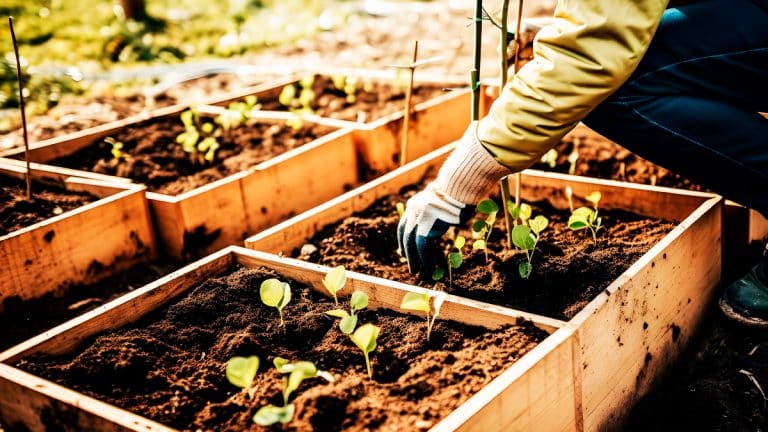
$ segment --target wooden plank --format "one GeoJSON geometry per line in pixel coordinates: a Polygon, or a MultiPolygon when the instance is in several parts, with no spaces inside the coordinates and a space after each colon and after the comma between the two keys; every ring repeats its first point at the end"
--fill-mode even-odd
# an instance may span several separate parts
{"type": "Polygon", "coordinates": [[[768,238],[768,220],[758,212],[754,210],[750,210],[749,215],[749,233],[748,237],[751,244],[755,242],[760,243],[768,238]]]}
{"type": "MultiPolygon", "coordinates": [[[[11,363],[34,354],[58,355],[71,352],[85,340],[100,332],[115,329],[137,320],[210,277],[230,267],[235,261],[246,266],[270,266],[287,277],[309,282],[313,287],[317,287],[328,268],[298,262],[237,247],[230,247],[190,265],[155,282],[96,309],[0,354],[0,362],[11,363]]],[[[43,418],[45,411],[55,407],[63,412],[70,407],[84,407],[73,414],[60,417],[65,427],[75,427],[84,430],[94,427],[100,430],[169,430],[142,418],[5,365],[0,364],[0,395],[0,420],[6,424],[23,425],[34,430],[44,430],[43,418]]],[[[510,383],[522,380],[514,389],[518,392],[525,392],[530,388],[537,389],[532,398],[543,411],[555,408],[573,411],[573,382],[563,375],[571,373],[569,336],[566,332],[552,341],[547,340],[525,355],[520,361],[523,366],[504,373],[486,390],[480,390],[478,400],[484,403],[476,409],[481,413],[485,406],[492,407],[493,401],[499,394],[507,395],[506,390],[510,383]]],[[[520,317],[513,311],[490,305],[480,306],[451,295],[444,305],[444,318],[455,317],[466,322],[482,322],[493,327],[517,321],[520,317]]],[[[372,305],[386,306],[398,303],[404,293],[397,284],[363,275],[348,274],[348,282],[352,288],[367,290],[372,305]]],[[[462,408],[460,418],[477,418],[477,413],[473,404],[471,409],[462,408]]],[[[546,319],[540,325],[555,330],[564,324],[546,319]]],[[[512,393],[511,401],[530,400],[525,394],[512,393]]],[[[564,424],[569,421],[566,415],[547,424],[564,424]]],[[[524,424],[513,418],[509,424],[524,424]]]]}
{"type": "MultiPolygon", "coordinates": [[[[82,171],[49,165],[45,165],[44,168],[47,173],[56,174],[58,178],[67,177],[82,177],[83,173],[82,171]]],[[[130,179],[94,173],[89,173],[88,177],[94,179],[107,183],[113,183],[128,184],[132,183],[130,179]]],[[[20,167],[24,170],[19,171],[22,175],[26,170],[26,166],[25,161],[5,158],[0,158],[0,167],[8,168],[15,167],[20,167]]],[[[29,166],[33,169],[41,169],[43,165],[32,161],[29,166]]]]}
{"type": "Polygon", "coordinates": [[[0,287],[0,310],[4,299],[16,297],[23,301],[37,298],[49,293],[56,294],[73,284],[90,283],[124,270],[133,265],[156,257],[156,247],[143,186],[125,185],[73,178],[63,178],[63,174],[46,172],[42,165],[33,170],[33,177],[48,177],[55,180],[63,179],[63,186],[73,190],[88,191],[104,198],[5,235],[0,237],[0,287]]]}
{"type": "Polygon", "coordinates": [[[572,330],[563,328],[559,330],[544,341],[430,430],[430,432],[440,432],[457,431],[465,432],[514,431],[581,431],[577,421],[574,400],[580,389],[574,385],[572,374],[573,363],[572,330]]]}
{"type": "Polygon", "coordinates": [[[620,428],[633,403],[649,390],[659,376],[673,363],[689,342],[710,304],[720,280],[721,268],[721,198],[715,197],[706,201],[658,244],[654,247],[566,325],[578,332],[580,342],[585,430],[603,430],[620,428]]]}

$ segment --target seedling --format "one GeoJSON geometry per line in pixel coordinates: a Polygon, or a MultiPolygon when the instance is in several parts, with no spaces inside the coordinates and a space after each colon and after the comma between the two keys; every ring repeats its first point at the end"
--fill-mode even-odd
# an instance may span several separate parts
{"type": "Polygon", "coordinates": [[[420,293],[410,292],[405,294],[401,302],[400,307],[403,309],[425,312],[427,319],[427,340],[428,342],[436,319],[440,312],[441,307],[446,298],[446,294],[436,290],[432,295],[428,292],[420,293]],[[430,298],[434,298],[432,308],[430,308],[430,298]],[[430,311],[434,310],[430,319],[430,311]]]}
{"type": "Polygon", "coordinates": [[[253,384],[254,379],[259,367],[260,361],[257,356],[250,356],[248,357],[234,357],[229,360],[226,367],[226,376],[229,382],[234,385],[243,389],[248,394],[249,398],[252,398],[255,391],[253,384]]]}
{"type": "Polygon", "coordinates": [[[186,130],[176,137],[176,142],[182,145],[182,149],[189,154],[193,162],[200,163],[212,162],[215,157],[215,153],[219,146],[217,138],[221,132],[210,122],[201,122],[199,114],[194,108],[182,112],[180,116],[186,130]]]}
{"type": "Polygon", "coordinates": [[[346,282],[346,274],[344,266],[337,266],[332,269],[322,280],[322,282],[325,287],[333,297],[336,305],[338,306],[337,294],[344,286],[346,282]]]}
{"type": "Polygon", "coordinates": [[[277,308],[279,314],[281,326],[285,327],[282,311],[285,306],[291,301],[291,293],[289,284],[274,278],[270,278],[262,282],[260,289],[260,298],[263,303],[268,306],[277,308]]]}
{"type": "Polygon", "coordinates": [[[350,313],[342,309],[335,309],[324,313],[334,317],[341,318],[339,325],[340,330],[345,334],[350,334],[354,331],[358,321],[357,317],[357,313],[368,306],[368,295],[361,291],[354,291],[350,299],[350,313]]]}
{"type": "Polygon", "coordinates": [[[532,259],[541,233],[548,225],[548,221],[546,217],[539,215],[531,219],[524,218],[525,222],[515,225],[512,232],[512,236],[513,244],[518,248],[522,250],[526,253],[526,261],[520,263],[518,267],[519,273],[522,278],[527,279],[530,275],[532,271],[532,259]]]}
{"type": "Polygon", "coordinates": [[[597,243],[597,234],[599,230],[603,228],[602,223],[602,219],[599,215],[598,205],[601,198],[601,193],[598,191],[594,191],[584,198],[593,205],[593,208],[585,207],[581,207],[571,211],[572,213],[568,221],[568,226],[571,230],[576,231],[584,229],[589,229],[591,233],[594,242],[597,243]]]}
{"type": "Polygon", "coordinates": [[[555,168],[557,164],[557,160],[559,155],[556,149],[553,148],[543,154],[540,160],[543,163],[548,165],[551,169],[555,168]]]}
{"type": "Polygon", "coordinates": [[[343,91],[346,95],[346,102],[351,104],[356,102],[356,93],[358,85],[358,79],[357,77],[341,75],[332,75],[331,79],[335,88],[338,90],[343,91]]]}
{"type": "Polygon", "coordinates": [[[298,389],[301,384],[305,379],[317,377],[323,378],[329,382],[335,381],[330,373],[317,369],[313,362],[305,361],[299,361],[292,363],[285,359],[280,357],[276,357],[273,362],[278,372],[284,374],[288,374],[288,376],[283,378],[283,388],[282,393],[284,406],[280,407],[270,404],[259,409],[253,417],[253,421],[260,426],[270,426],[276,423],[286,424],[292,420],[295,413],[295,405],[288,403],[291,394],[298,389]]]}
{"type": "MultiPolygon", "coordinates": [[[[466,238],[459,235],[454,239],[450,249],[446,258],[449,283],[449,285],[452,285],[452,271],[459,268],[463,262],[463,258],[462,249],[466,243],[466,238]]],[[[434,271],[431,278],[435,281],[441,280],[445,275],[445,270],[441,267],[438,266],[434,271]]]]}
{"type": "Polygon", "coordinates": [[[350,337],[355,344],[363,353],[365,359],[366,367],[369,378],[372,378],[372,369],[369,354],[375,350],[377,346],[377,339],[380,332],[380,328],[371,324],[364,324],[355,331],[350,337]]]}
{"type": "Polygon", "coordinates": [[[524,203],[520,203],[520,205],[516,205],[514,202],[508,201],[507,205],[510,216],[513,221],[513,225],[515,226],[519,224],[526,224],[532,215],[532,209],[529,204],[524,203]]]}
{"type": "Polygon", "coordinates": [[[104,140],[107,144],[111,144],[111,148],[110,152],[113,157],[113,159],[117,164],[121,159],[125,159],[127,156],[122,150],[124,146],[123,142],[118,141],[112,137],[108,137],[104,140]]]}
{"type": "Polygon", "coordinates": [[[476,240],[472,244],[473,250],[483,250],[486,262],[488,259],[488,254],[487,247],[493,226],[496,220],[496,216],[499,210],[499,206],[491,199],[487,199],[480,202],[477,206],[477,211],[482,214],[486,215],[484,219],[476,219],[472,226],[473,236],[476,240]]]}
{"type": "Polygon", "coordinates": [[[568,172],[570,175],[574,175],[576,171],[576,168],[579,157],[579,152],[580,140],[579,138],[575,138],[572,152],[569,154],[568,159],[569,164],[570,164],[568,172]]]}
{"type": "Polygon", "coordinates": [[[257,96],[250,95],[245,97],[243,101],[229,104],[228,109],[224,111],[216,117],[215,122],[225,130],[233,129],[241,125],[249,119],[253,110],[261,107],[257,102],[257,96]]]}

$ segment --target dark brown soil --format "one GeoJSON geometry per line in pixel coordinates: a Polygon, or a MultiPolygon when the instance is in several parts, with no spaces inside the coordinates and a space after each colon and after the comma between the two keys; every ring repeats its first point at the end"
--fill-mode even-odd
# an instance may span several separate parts
{"type": "Polygon", "coordinates": [[[241,171],[247,170],[257,164],[305,144],[317,138],[332,132],[331,128],[305,123],[298,131],[282,124],[251,122],[247,125],[224,131],[219,139],[220,146],[212,163],[200,163],[192,159],[175,140],[185,130],[178,116],[151,120],[126,129],[112,136],[124,144],[123,151],[127,157],[118,163],[111,154],[112,145],[101,141],[68,156],[50,162],[55,165],[129,178],[148,187],[150,191],[174,195],[183,193],[241,171]]]}
{"type": "MultiPolygon", "coordinates": [[[[405,107],[405,89],[392,84],[360,78],[358,82],[354,102],[347,101],[347,94],[342,90],[336,88],[330,77],[322,75],[315,75],[313,90],[316,95],[311,105],[316,115],[343,120],[363,122],[370,122],[396,112],[402,112],[405,107]],[[363,87],[367,81],[369,88],[363,87]]],[[[413,105],[429,100],[447,92],[446,86],[419,84],[415,82],[411,101],[413,105]]],[[[282,111],[289,109],[275,97],[259,100],[263,110],[282,111]]],[[[300,88],[296,84],[297,90],[297,96],[300,88]]]]}
{"type": "Polygon", "coordinates": [[[661,386],[642,399],[632,413],[625,430],[633,432],[648,431],[763,431],[768,430],[768,402],[755,384],[745,372],[751,373],[764,391],[768,391],[768,334],[749,330],[730,323],[717,311],[713,311],[711,318],[705,323],[701,336],[692,344],[693,348],[666,376],[661,386]]]}
{"type": "MultiPolygon", "coordinates": [[[[579,156],[573,174],[591,177],[610,179],[635,183],[654,185],[701,191],[702,187],[679,175],[646,160],[613,142],[591,131],[589,133],[575,136],[579,141],[579,156]]],[[[553,169],[548,165],[540,162],[536,163],[532,168],[548,171],[554,171],[562,173],[568,173],[571,165],[568,159],[574,148],[574,141],[572,137],[563,141],[555,147],[558,153],[557,164],[553,169]]]]}
{"type": "Polygon", "coordinates": [[[0,236],[1,236],[87,204],[95,201],[99,198],[87,193],[68,191],[62,188],[36,182],[32,182],[32,201],[26,201],[26,184],[24,180],[20,180],[12,177],[0,176],[0,236]]]}
{"type": "Polygon", "coordinates": [[[3,299],[3,311],[0,315],[0,327],[3,331],[0,335],[0,351],[15,345],[40,333],[99,306],[121,295],[134,290],[161,277],[180,267],[180,264],[171,264],[160,261],[146,264],[139,264],[129,269],[90,285],[79,285],[70,287],[56,296],[48,294],[38,299],[22,302],[16,296],[3,299]]]}
{"type": "MultiPolygon", "coordinates": [[[[528,280],[521,279],[518,272],[518,264],[525,259],[524,251],[506,249],[506,230],[502,220],[498,221],[492,233],[487,263],[482,251],[472,251],[471,245],[464,246],[465,261],[461,267],[453,272],[453,283],[445,288],[447,292],[475,299],[559,318],[569,319],[612,282],[643,254],[675,227],[673,223],[616,210],[600,211],[605,229],[599,232],[597,245],[584,231],[574,232],[566,227],[569,211],[556,210],[547,202],[532,203],[534,215],[543,214],[550,220],[549,226],[542,235],[533,259],[533,272],[528,280]]],[[[324,228],[309,241],[319,249],[310,255],[301,258],[327,265],[345,265],[348,269],[406,283],[432,285],[410,274],[404,259],[397,253],[396,228],[399,218],[394,207],[398,201],[405,203],[414,192],[411,190],[382,198],[369,208],[341,222],[324,228]]],[[[471,232],[464,230],[459,233],[471,240],[471,232]]]]}
{"type": "Polygon", "coordinates": [[[261,281],[276,274],[264,269],[240,269],[226,276],[209,279],[173,305],[141,320],[137,325],[98,337],[85,349],[69,358],[37,359],[19,362],[18,367],[173,427],[190,430],[259,430],[250,420],[259,407],[269,403],[282,405],[279,376],[271,366],[274,356],[313,361],[321,369],[331,372],[336,380],[332,385],[320,379],[306,380],[295,394],[296,418],[282,430],[303,431],[423,430],[434,424],[544,338],[547,334],[529,324],[508,327],[494,331],[438,320],[429,343],[424,340],[425,324],[423,319],[386,310],[363,311],[359,322],[376,324],[382,328],[376,351],[372,355],[374,380],[367,379],[363,357],[350,340],[337,329],[335,320],[322,313],[335,307],[332,301],[292,282],[293,298],[285,310],[286,329],[279,327],[276,309],[261,305],[258,294],[261,281]],[[236,355],[258,355],[261,360],[254,399],[249,400],[241,391],[227,382],[224,372],[226,360],[236,355]]]}

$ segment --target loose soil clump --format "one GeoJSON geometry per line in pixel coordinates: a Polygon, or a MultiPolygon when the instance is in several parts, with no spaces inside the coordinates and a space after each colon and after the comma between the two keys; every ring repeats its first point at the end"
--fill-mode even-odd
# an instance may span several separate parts
{"type": "MultiPolygon", "coordinates": [[[[398,87],[389,83],[384,83],[359,77],[354,101],[347,100],[347,93],[342,89],[336,88],[330,77],[323,75],[315,75],[312,89],[315,95],[310,106],[316,115],[342,120],[362,122],[370,122],[384,117],[396,112],[402,112],[405,107],[405,95],[406,87],[398,87]]],[[[415,105],[439,96],[447,91],[445,86],[415,83],[411,103],[415,105]]],[[[289,109],[280,103],[276,96],[269,98],[259,98],[263,110],[276,111],[284,111],[289,109]]]]}
{"type": "Polygon", "coordinates": [[[54,160],[50,164],[116,176],[125,177],[146,185],[150,191],[172,195],[178,195],[238,172],[244,171],[256,165],[332,132],[332,128],[311,124],[304,124],[297,131],[281,123],[251,122],[246,125],[224,131],[218,139],[220,146],[212,163],[200,163],[192,159],[175,140],[185,129],[179,117],[167,117],[147,121],[125,129],[112,136],[123,145],[122,151],[127,157],[116,161],[111,153],[112,145],[102,140],[71,155],[54,160]]]}
{"type": "Polygon", "coordinates": [[[89,285],[76,285],[65,288],[62,292],[50,293],[34,300],[22,301],[17,297],[9,297],[3,300],[3,307],[0,316],[0,327],[3,331],[0,335],[0,351],[15,345],[40,333],[97,307],[121,295],[134,290],[155,280],[180,267],[180,264],[158,261],[151,263],[144,263],[136,265],[127,270],[89,285]]]}
{"type": "MultiPolygon", "coordinates": [[[[531,203],[534,216],[541,214],[549,218],[549,227],[543,232],[533,259],[533,271],[529,279],[521,279],[518,273],[518,264],[525,259],[525,252],[506,248],[506,230],[501,212],[491,234],[487,263],[482,251],[472,251],[471,244],[464,248],[464,262],[459,269],[454,270],[451,284],[441,282],[447,292],[458,295],[562,319],[571,318],[662,238],[675,227],[673,222],[650,218],[618,210],[600,210],[605,228],[599,232],[597,245],[585,231],[573,232],[566,226],[570,212],[556,209],[548,202],[531,203]]],[[[383,197],[367,209],[319,231],[309,242],[317,248],[307,248],[313,253],[302,255],[297,249],[292,256],[329,266],[344,265],[350,270],[411,284],[432,285],[432,281],[424,281],[409,273],[407,264],[397,251],[396,229],[399,217],[395,209],[398,202],[404,203],[416,192],[411,187],[398,194],[383,197]]],[[[471,231],[463,230],[458,233],[471,240],[471,231]]]]}
{"type": "Polygon", "coordinates": [[[32,201],[26,201],[26,181],[6,176],[0,176],[0,236],[34,224],[60,214],[80,207],[97,200],[99,198],[87,193],[70,191],[57,187],[33,181],[32,188],[32,201]]]}
{"type": "Polygon", "coordinates": [[[186,430],[262,430],[250,420],[258,408],[269,403],[282,405],[280,377],[271,365],[275,355],[294,360],[308,360],[335,376],[334,384],[318,379],[306,380],[295,394],[296,418],[280,430],[305,431],[423,430],[432,426],[546,337],[546,333],[529,323],[492,330],[437,319],[429,344],[425,340],[425,319],[386,310],[365,310],[359,314],[360,323],[372,323],[381,327],[377,350],[372,353],[373,380],[368,379],[361,353],[337,327],[337,320],[323,313],[335,307],[332,301],[297,283],[291,282],[293,298],[284,310],[286,328],[280,327],[276,309],[261,305],[258,288],[265,278],[280,277],[268,269],[238,269],[224,276],[209,279],[180,300],[126,328],[99,336],[85,349],[68,357],[26,359],[17,364],[23,369],[167,425],[186,430]],[[224,370],[229,357],[257,355],[262,359],[252,400],[226,380],[224,370]]]}

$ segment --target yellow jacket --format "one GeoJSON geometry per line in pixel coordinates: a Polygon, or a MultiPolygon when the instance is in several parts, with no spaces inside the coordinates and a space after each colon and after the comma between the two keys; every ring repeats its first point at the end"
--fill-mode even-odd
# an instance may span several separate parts
{"type": "Polygon", "coordinates": [[[534,60],[525,65],[507,84],[485,118],[479,123],[477,137],[499,162],[514,171],[519,171],[532,165],[592,110],[623,84],[636,68],[648,47],[669,0],[559,0],[554,16],[554,22],[541,30],[536,37],[534,45],[534,60]]]}

